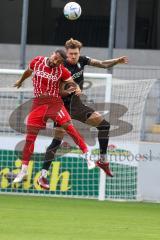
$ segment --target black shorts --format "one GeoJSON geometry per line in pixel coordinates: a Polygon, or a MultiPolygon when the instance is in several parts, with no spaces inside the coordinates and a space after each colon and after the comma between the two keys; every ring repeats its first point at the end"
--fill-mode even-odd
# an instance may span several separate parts
{"type": "MultiPolygon", "coordinates": [[[[66,108],[72,119],[78,120],[79,121],[83,123],[85,123],[87,119],[91,116],[94,111],[95,113],[95,110],[90,107],[84,104],[86,103],[84,101],[83,103],[79,96],[73,95],[72,95],[70,99],[70,101],[65,101],[65,98],[64,100],[64,104],[66,108]]],[[[59,125],[58,124],[54,124],[55,127],[59,125]]]]}

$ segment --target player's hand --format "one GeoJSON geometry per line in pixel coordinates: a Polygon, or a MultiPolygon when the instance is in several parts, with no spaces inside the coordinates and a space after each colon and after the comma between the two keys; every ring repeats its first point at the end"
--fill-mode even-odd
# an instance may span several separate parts
{"type": "Polygon", "coordinates": [[[70,94],[76,91],[76,88],[72,86],[70,87],[66,90],[65,91],[69,94],[70,94]]]}
{"type": "Polygon", "coordinates": [[[127,64],[128,62],[128,57],[124,56],[117,58],[117,63],[120,64],[127,64]]]}
{"type": "Polygon", "coordinates": [[[80,96],[82,92],[79,86],[78,86],[75,91],[75,95],[80,96]]]}
{"type": "Polygon", "coordinates": [[[70,87],[66,90],[62,90],[60,91],[60,95],[63,97],[65,97],[69,95],[74,92],[75,92],[76,88],[71,86],[72,87],[70,87]]]}
{"type": "Polygon", "coordinates": [[[17,80],[15,84],[14,83],[13,87],[20,88],[22,86],[22,82],[19,80],[17,80]]]}

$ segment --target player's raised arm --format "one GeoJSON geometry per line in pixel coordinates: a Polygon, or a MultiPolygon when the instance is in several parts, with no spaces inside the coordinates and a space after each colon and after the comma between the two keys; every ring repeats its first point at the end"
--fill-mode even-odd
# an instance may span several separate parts
{"type": "Polygon", "coordinates": [[[128,62],[128,57],[124,56],[118,58],[107,60],[101,60],[93,59],[91,58],[89,63],[88,65],[100,68],[109,68],[114,66],[118,64],[127,64],[128,62]]]}
{"type": "Polygon", "coordinates": [[[26,69],[28,70],[25,70],[20,79],[16,81],[16,83],[12,86],[19,88],[21,87],[23,82],[29,77],[31,76],[33,71],[30,69],[26,69]]]}
{"type": "Polygon", "coordinates": [[[16,84],[15,82],[14,87],[20,88],[21,87],[23,82],[29,77],[31,76],[33,71],[35,70],[35,66],[38,60],[39,61],[44,58],[42,56],[38,56],[34,58],[29,62],[28,67],[24,72],[20,79],[16,81],[16,84]]]}

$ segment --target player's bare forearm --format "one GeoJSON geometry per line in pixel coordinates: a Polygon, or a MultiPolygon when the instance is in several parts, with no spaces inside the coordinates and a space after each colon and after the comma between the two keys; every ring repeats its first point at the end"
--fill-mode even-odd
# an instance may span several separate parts
{"type": "Polygon", "coordinates": [[[27,70],[26,69],[20,79],[16,81],[16,83],[12,86],[19,88],[21,87],[23,82],[32,75],[32,70],[28,69],[27,70]]]}
{"type": "Polygon", "coordinates": [[[108,60],[100,61],[102,60],[92,59],[90,60],[90,64],[88,65],[100,68],[109,68],[114,66],[118,64],[127,64],[128,62],[128,58],[125,56],[124,56],[117,58],[108,60]]]}

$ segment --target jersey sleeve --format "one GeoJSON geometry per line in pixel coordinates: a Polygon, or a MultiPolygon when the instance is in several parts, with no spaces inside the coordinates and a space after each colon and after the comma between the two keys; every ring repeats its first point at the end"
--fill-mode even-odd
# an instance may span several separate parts
{"type": "Polygon", "coordinates": [[[62,65],[62,73],[61,80],[66,81],[70,79],[71,77],[71,72],[66,68],[62,65]]]}
{"type": "Polygon", "coordinates": [[[36,65],[37,61],[39,61],[41,57],[42,56],[38,56],[34,58],[29,62],[28,67],[30,70],[34,71],[35,63],[36,65]]]}
{"type": "Polygon", "coordinates": [[[83,61],[83,66],[88,65],[90,65],[90,62],[91,58],[87,56],[81,56],[80,59],[82,63],[83,61]]]}

